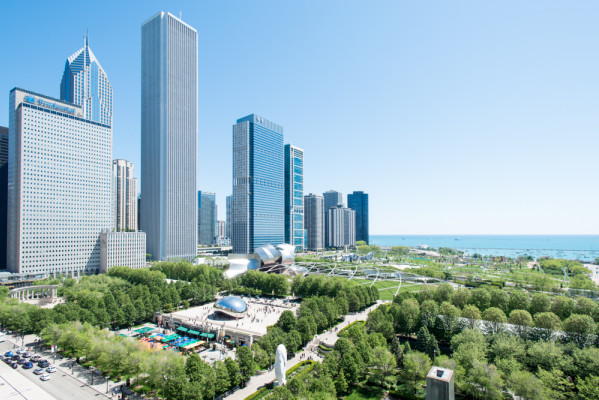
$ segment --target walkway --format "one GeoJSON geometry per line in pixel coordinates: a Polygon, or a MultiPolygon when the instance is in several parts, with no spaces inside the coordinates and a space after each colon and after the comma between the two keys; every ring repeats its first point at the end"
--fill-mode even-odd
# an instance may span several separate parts
{"type": "MultiPolygon", "coordinates": [[[[381,304],[389,302],[379,300],[376,304],[358,313],[345,316],[344,321],[336,326],[337,330],[333,329],[314,337],[305,347],[302,351],[296,354],[294,358],[288,361],[286,366],[287,370],[301,361],[309,359],[321,362],[322,360],[318,352],[318,346],[322,341],[328,345],[334,345],[338,338],[338,332],[345,327],[353,322],[360,320],[365,320],[370,312],[375,309],[381,304]]],[[[222,399],[224,400],[242,400],[256,391],[261,387],[275,380],[275,373],[274,369],[263,374],[253,376],[249,381],[245,387],[222,399]]]]}

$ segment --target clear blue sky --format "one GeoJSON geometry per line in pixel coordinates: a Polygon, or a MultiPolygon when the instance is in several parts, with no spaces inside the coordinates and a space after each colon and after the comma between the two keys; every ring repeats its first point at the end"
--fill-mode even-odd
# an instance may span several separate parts
{"type": "Polygon", "coordinates": [[[0,81],[0,125],[8,126],[8,91],[16,86],[58,97],[60,81],[66,58],[82,46],[84,32],[89,31],[91,47],[107,73],[114,90],[114,156],[135,162],[136,176],[140,176],[140,24],[159,10],[172,11],[199,31],[199,126],[198,189],[216,192],[220,218],[224,220],[225,196],[231,192],[231,128],[236,119],[253,112],[284,126],[287,141],[305,149],[305,192],[321,193],[332,188],[345,193],[362,189],[370,194],[371,234],[599,233],[599,187],[598,183],[599,113],[599,3],[595,1],[432,1],[428,2],[374,1],[120,1],[99,2],[9,2],[3,5],[0,81]]]}

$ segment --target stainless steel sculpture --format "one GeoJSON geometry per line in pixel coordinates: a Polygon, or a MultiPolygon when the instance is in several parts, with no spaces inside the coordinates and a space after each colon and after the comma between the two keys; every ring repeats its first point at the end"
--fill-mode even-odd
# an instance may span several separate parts
{"type": "Polygon", "coordinates": [[[277,381],[276,386],[286,385],[286,373],[285,375],[286,370],[287,354],[285,346],[281,344],[276,348],[275,361],[275,373],[277,381]]]}

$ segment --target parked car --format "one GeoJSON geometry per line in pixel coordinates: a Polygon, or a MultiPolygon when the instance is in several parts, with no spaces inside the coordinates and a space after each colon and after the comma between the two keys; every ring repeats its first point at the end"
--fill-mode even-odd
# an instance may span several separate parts
{"type": "Polygon", "coordinates": [[[11,366],[13,369],[17,369],[18,368],[18,364],[15,362],[14,361],[11,365],[11,366]]]}
{"type": "Polygon", "coordinates": [[[15,355],[17,354],[13,355],[12,358],[11,356],[12,360],[16,361],[21,359],[20,355],[15,355]]]}
{"type": "Polygon", "coordinates": [[[37,375],[40,375],[44,373],[44,369],[42,368],[38,368],[33,371],[33,373],[37,375]]]}
{"type": "Polygon", "coordinates": [[[51,373],[53,373],[57,371],[56,367],[50,366],[52,367],[47,367],[46,370],[46,372],[51,373]]]}
{"type": "Polygon", "coordinates": [[[27,361],[25,362],[24,362],[22,366],[24,370],[25,369],[29,369],[33,368],[34,364],[28,361],[27,361]]]}
{"type": "Polygon", "coordinates": [[[25,352],[21,354],[22,357],[27,358],[31,357],[31,353],[29,352],[25,352]]]}
{"type": "Polygon", "coordinates": [[[43,361],[38,362],[38,366],[42,368],[45,368],[50,366],[49,362],[45,360],[41,360],[43,361]]]}
{"type": "Polygon", "coordinates": [[[41,360],[41,357],[38,355],[33,355],[32,357],[31,355],[30,361],[35,362],[37,362],[41,360]]]}
{"type": "Polygon", "coordinates": [[[50,378],[51,377],[47,374],[45,374],[41,376],[40,379],[40,380],[44,381],[48,381],[50,378]]]}
{"type": "Polygon", "coordinates": [[[18,354],[20,354],[25,352],[27,351],[23,348],[19,348],[16,352],[18,354]]]}
{"type": "Polygon", "coordinates": [[[8,352],[4,353],[4,356],[7,357],[12,357],[14,355],[12,351],[7,351],[8,352]]]}
{"type": "Polygon", "coordinates": [[[22,358],[16,361],[18,363],[16,364],[22,365],[27,362],[25,359],[22,358]]]}

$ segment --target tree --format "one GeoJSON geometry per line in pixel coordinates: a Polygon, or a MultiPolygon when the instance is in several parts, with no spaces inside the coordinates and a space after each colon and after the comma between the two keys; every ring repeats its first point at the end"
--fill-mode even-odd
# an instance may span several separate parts
{"type": "Polygon", "coordinates": [[[426,354],[416,351],[411,351],[405,354],[404,359],[404,368],[400,376],[401,380],[404,382],[409,383],[415,386],[421,383],[421,381],[425,379],[432,365],[430,359],[426,354]]]}
{"type": "Polygon", "coordinates": [[[465,288],[460,288],[454,292],[453,296],[451,300],[452,304],[461,309],[463,309],[468,303],[469,305],[471,295],[469,290],[465,288]]]}
{"type": "Polygon", "coordinates": [[[509,297],[509,307],[510,311],[518,309],[523,310],[528,310],[529,308],[530,302],[528,294],[522,291],[516,291],[511,293],[509,297]]]}
{"type": "Polygon", "coordinates": [[[542,381],[536,377],[531,373],[527,371],[514,371],[508,379],[509,386],[514,392],[517,395],[527,400],[543,400],[547,398],[547,391],[542,381]]]}
{"type": "Polygon", "coordinates": [[[581,399],[594,400],[599,400],[599,392],[597,389],[599,386],[599,376],[594,375],[583,379],[578,379],[576,386],[578,390],[579,395],[581,399]]]}
{"type": "Polygon", "coordinates": [[[450,339],[453,335],[460,327],[460,316],[461,314],[459,309],[447,301],[442,303],[439,309],[439,317],[440,325],[444,332],[445,339],[450,339]]]}
{"type": "Polygon", "coordinates": [[[470,303],[476,306],[479,310],[484,311],[489,307],[490,303],[491,297],[487,289],[481,288],[477,288],[473,290],[472,289],[470,299],[470,303]]]}
{"type": "Polygon", "coordinates": [[[224,361],[216,361],[213,366],[215,373],[215,394],[219,395],[225,392],[230,388],[231,384],[228,370],[224,361]]]}
{"type": "Polygon", "coordinates": [[[504,290],[499,289],[491,291],[491,297],[490,306],[498,308],[507,313],[509,307],[509,303],[510,297],[504,290]]]}
{"type": "Polygon", "coordinates": [[[514,332],[521,337],[525,338],[528,332],[529,327],[533,325],[533,320],[529,312],[525,310],[516,309],[510,313],[509,322],[510,324],[514,325],[513,328],[514,332]]]}
{"type": "Polygon", "coordinates": [[[452,285],[448,283],[441,283],[437,288],[434,295],[435,299],[438,303],[441,303],[446,301],[450,303],[454,294],[454,289],[452,285]]]}
{"type": "Polygon", "coordinates": [[[403,368],[403,349],[399,341],[395,335],[394,335],[390,345],[391,349],[391,351],[395,357],[396,361],[396,365],[399,369],[403,368]]]}
{"type": "Polygon", "coordinates": [[[554,297],[551,307],[551,311],[563,320],[570,316],[574,309],[575,304],[573,299],[562,295],[563,296],[558,296],[554,297]]]}
{"type": "Polygon", "coordinates": [[[368,381],[379,387],[388,388],[392,386],[395,382],[395,374],[394,370],[396,366],[396,360],[392,353],[384,347],[378,346],[372,349],[372,354],[369,365],[370,373],[368,377],[368,381]]]}
{"type": "Polygon", "coordinates": [[[414,299],[407,299],[402,302],[398,312],[398,317],[396,322],[397,326],[397,329],[399,332],[409,334],[414,332],[419,323],[420,311],[418,302],[414,299]]]}
{"type": "Polygon", "coordinates": [[[296,321],[297,323],[295,316],[292,311],[286,310],[282,312],[282,313],[278,320],[277,325],[285,332],[289,332],[295,329],[296,327],[296,321]]]}
{"type": "Polygon", "coordinates": [[[467,376],[465,386],[465,391],[474,397],[486,399],[502,399],[502,394],[501,388],[503,385],[503,381],[494,365],[483,362],[476,361],[467,376]]]}
{"type": "Polygon", "coordinates": [[[563,370],[566,362],[562,348],[554,342],[548,341],[539,341],[541,342],[536,342],[530,345],[527,351],[527,356],[526,361],[528,365],[533,371],[539,368],[546,370],[558,369],[563,370]]]}
{"type": "Polygon", "coordinates": [[[500,359],[506,359],[513,358],[519,362],[523,361],[526,355],[526,349],[522,340],[514,336],[502,333],[495,336],[492,343],[491,348],[495,360],[500,359]]]}
{"type": "Polygon", "coordinates": [[[468,319],[466,325],[471,329],[478,328],[481,318],[481,314],[478,308],[474,305],[465,305],[462,311],[462,317],[468,319]]]}
{"type": "Polygon", "coordinates": [[[344,372],[342,371],[341,371],[335,382],[335,385],[337,393],[342,395],[343,394],[347,393],[348,391],[349,386],[345,378],[344,372]]]}
{"type": "Polygon", "coordinates": [[[537,375],[544,385],[547,391],[547,398],[558,400],[564,400],[572,398],[573,396],[574,385],[569,377],[564,376],[564,373],[558,369],[547,371],[541,368],[537,371],[537,375]]]}
{"type": "Polygon", "coordinates": [[[418,345],[417,349],[422,352],[428,355],[433,360],[435,356],[440,354],[439,350],[435,336],[431,334],[425,326],[424,326],[419,329],[417,336],[418,338],[418,345]]]}
{"type": "Polygon", "coordinates": [[[434,300],[426,300],[421,303],[420,309],[421,321],[422,325],[428,328],[434,328],[437,317],[439,313],[439,308],[437,304],[434,300]]]}
{"type": "Polygon", "coordinates": [[[563,322],[562,326],[567,338],[581,347],[586,346],[592,340],[592,336],[595,332],[596,327],[593,318],[587,315],[572,314],[563,322]]]}
{"type": "Polygon", "coordinates": [[[225,359],[225,365],[227,369],[230,381],[231,387],[235,387],[240,385],[242,380],[239,364],[234,360],[229,357],[225,359]]]}
{"type": "Polygon", "coordinates": [[[507,321],[506,315],[498,308],[494,307],[490,307],[484,311],[482,317],[485,322],[485,325],[489,331],[493,334],[495,334],[502,330],[504,325],[507,321]]]}
{"type": "Polygon", "coordinates": [[[532,315],[539,313],[546,312],[550,311],[551,305],[551,298],[547,294],[543,293],[537,293],[532,296],[532,299],[530,305],[530,311],[532,315]]]}
{"type": "Polygon", "coordinates": [[[560,318],[552,312],[542,312],[534,315],[534,326],[537,328],[536,333],[538,336],[544,340],[550,340],[552,336],[555,331],[560,329],[561,323],[560,318]]]}
{"type": "Polygon", "coordinates": [[[247,346],[242,346],[237,349],[236,354],[236,358],[238,362],[239,366],[239,370],[241,375],[242,381],[246,381],[255,374],[256,366],[251,349],[247,346]]]}

